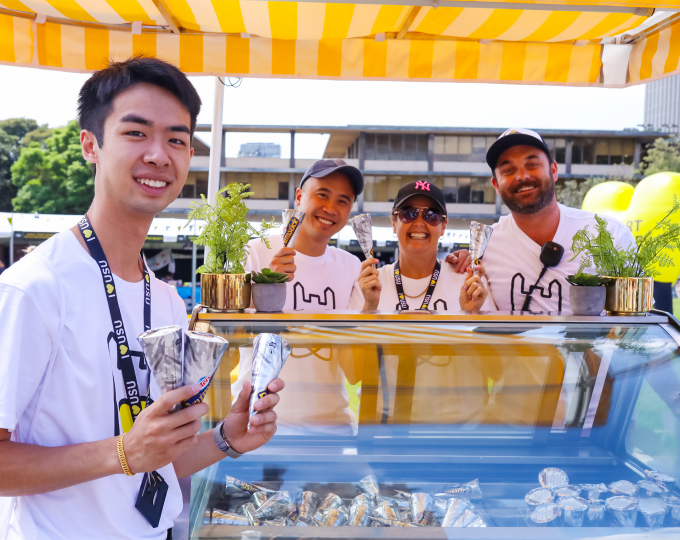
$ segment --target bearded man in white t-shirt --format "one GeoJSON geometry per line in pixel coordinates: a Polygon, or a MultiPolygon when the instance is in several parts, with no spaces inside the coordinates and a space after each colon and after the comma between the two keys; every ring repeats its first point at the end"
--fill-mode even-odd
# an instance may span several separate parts
{"type": "Polygon", "coordinates": [[[248,429],[249,381],[220,427],[197,435],[208,406],[203,402],[170,414],[171,407],[199,393],[198,385],[186,386],[161,395],[136,338],[146,329],[176,324],[187,330],[186,310],[176,291],[148,273],[140,254],[153,218],[179,195],[187,176],[193,151],[191,144],[201,100],[190,82],[176,67],[156,59],[136,57],[96,72],[80,90],[79,107],[83,159],[95,165],[94,198],[85,218],[77,226],[52,237],[0,276],[0,536],[4,540],[165,539],[183,505],[178,481],[228,456],[235,457],[264,445],[276,431],[274,410],[283,382],[278,378],[268,386],[273,393],[258,401],[259,419],[248,429]],[[143,396],[149,395],[155,402],[147,407],[143,396]],[[149,483],[146,473],[158,472],[149,483]]]}
{"type": "MultiPolygon", "coordinates": [[[[533,312],[570,312],[567,276],[578,272],[581,255],[575,258],[571,250],[574,234],[586,226],[594,232],[596,223],[593,213],[557,204],[554,187],[558,176],[558,168],[546,144],[538,133],[529,129],[507,129],[488,149],[486,160],[493,173],[493,185],[511,214],[503,217],[493,227],[493,232],[483,259],[492,296],[500,311],[520,311],[530,293],[529,310],[533,312]],[[548,242],[556,242],[565,250],[557,266],[549,267],[538,282],[543,266],[540,260],[541,248],[548,242]]],[[[612,234],[616,246],[626,249],[636,241],[626,225],[613,218],[607,217],[608,229],[612,234]]]]}

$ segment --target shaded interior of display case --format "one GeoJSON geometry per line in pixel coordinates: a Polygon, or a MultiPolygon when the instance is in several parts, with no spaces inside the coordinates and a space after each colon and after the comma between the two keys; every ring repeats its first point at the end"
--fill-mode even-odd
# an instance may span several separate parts
{"type": "MultiPolygon", "coordinates": [[[[192,478],[191,523],[194,538],[217,538],[251,538],[398,538],[591,538],[652,531],[652,536],[680,533],[680,509],[668,511],[659,529],[651,530],[641,513],[625,528],[607,513],[602,521],[571,528],[561,520],[542,526],[532,520],[525,496],[539,486],[539,472],[545,468],[558,468],[568,475],[568,485],[606,484],[625,479],[636,485],[650,469],[680,477],[680,356],[677,342],[658,324],[493,324],[306,323],[212,322],[202,328],[223,336],[231,343],[209,393],[211,426],[225,416],[242,379],[250,377],[253,338],[261,332],[276,333],[288,341],[293,351],[281,375],[287,385],[278,408],[279,432],[266,446],[237,460],[226,459],[192,478]],[[360,491],[359,481],[370,474],[378,479],[381,497],[398,499],[420,491],[434,496],[451,486],[477,480],[483,497],[469,500],[485,528],[425,527],[286,527],[222,525],[211,518],[221,512],[239,513],[250,498],[248,493],[225,484],[228,476],[274,491],[288,491],[293,498],[302,491],[315,492],[321,500],[329,493],[337,494],[348,508],[360,491]]],[[[603,501],[617,494],[608,491],[598,495],[603,501]]]]}

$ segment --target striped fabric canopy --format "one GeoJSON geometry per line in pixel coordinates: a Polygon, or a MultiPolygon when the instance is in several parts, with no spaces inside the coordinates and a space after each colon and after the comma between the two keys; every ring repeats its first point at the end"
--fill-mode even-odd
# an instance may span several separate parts
{"type": "Polygon", "coordinates": [[[0,63],[87,72],[102,67],[108,59],[122,59],[138,53],[169,60],[189,74],[258,77],[289,77],[345,79],[495,82],[585,86],[626,86],[677,73],[680,56],[680,13],[680,0],[637,1],[633,0],[548,0],[542,3],[435,0],[366,0],[379,3],[354,4],[339,0],[324,3],[251,0],[0,0],[0,63]],[[654,9],[671,11],[653,15],[654,9]]]}

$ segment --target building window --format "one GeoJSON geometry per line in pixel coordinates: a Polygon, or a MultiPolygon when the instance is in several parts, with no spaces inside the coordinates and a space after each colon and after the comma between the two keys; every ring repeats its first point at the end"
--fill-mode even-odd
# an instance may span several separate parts
{"type": "Polygon", "coordinates": [[[200,198],[201,194],[206,195],[207,197],[208,176],[208,172],[201,172],[189,171],[185,184],[179,196],[181,198],[188,198],[195,199],[200,198]]]}
{"type": "Polygon", "coordinates": [[[491,137],[446,136],[435,136],[434,155],[435,161],[477,162],[485,162],[487,149],[495,139],[491,137]]]}
{"type": "Polygon", "coordinates": [[[575,139],[572,151],[572,163],[579,164],[618,165],[624,164],[631,166],[634,162],[635,141],[631,138],[609,138],[591,139],[575,139]]]}
{"type": "Polygon", "coordinates": [[[230,172],[225,175],[225,185],[235,182],[245,184],[250,184],[249,191],[253,193],[252,199],[284,200],[288,200],[288,192],[289,174],[285,173],[259,173],[237,172],[230,172]]]}
{"type": "Polygon", "coordinates": [[[414,134],[380,133],[376,134],[372,133],[366,133],[366,160],[419,161],[427,161],[427,145],[428,147],[427,135],[414,134]]]}
{"type": "Polygon", "coordinates": [[[546,138],[545,141],[550,151],[550,154],[553,160],[560,164],[564,164],[566,156],[566,138],[546,138]]]}

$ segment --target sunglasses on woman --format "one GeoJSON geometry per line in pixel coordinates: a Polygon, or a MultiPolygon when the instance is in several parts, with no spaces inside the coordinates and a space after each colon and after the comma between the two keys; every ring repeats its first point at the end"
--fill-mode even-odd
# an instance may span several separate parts
{"type": "Polygon", "coordinates": [[[422,211],[423,220],[430,226],[439,226],[445,218],[441,213],[428,207],[417,207],[412,207],[400,208],[394,211],[393,210],[393,215],[397,215],[399,219],[402,223],[407,224],[414,222],[418,217],[418,216],[422,211]]]}

